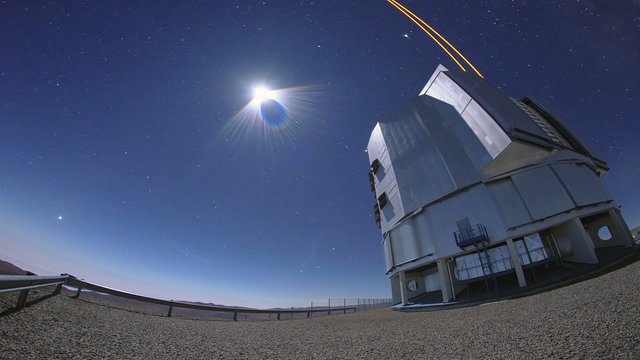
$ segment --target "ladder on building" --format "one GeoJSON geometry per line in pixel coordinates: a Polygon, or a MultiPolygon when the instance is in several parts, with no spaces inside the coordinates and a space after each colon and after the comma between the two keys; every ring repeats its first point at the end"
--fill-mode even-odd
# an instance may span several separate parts
{"type": "Polygon", "coordinates": [[[491,259],[488,252],[487,246],[487,242],[483,241],[475,244],[475,247],[478,254],[483,271],[483,273],[485,280],[485,284],[487,292],[487,296],[489,296],[491,292],[489,286],[488,278],[491,277],[494,286],[494,290],[497,297],[498,287],[498,283],[493,271],[492,266],[491,259]]]}

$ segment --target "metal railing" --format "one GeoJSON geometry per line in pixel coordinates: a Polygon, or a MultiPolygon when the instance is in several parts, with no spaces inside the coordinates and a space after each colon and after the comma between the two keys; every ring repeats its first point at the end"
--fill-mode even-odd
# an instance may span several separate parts
{"type": "Polygon", "coordinates": [[[355,307],[359,311],[363,311],[384,308],[392,306],[392,299],[384,298],[329,298],[325,300],[315,300],[311,302],[311,308],[316,309],[332,309],[336,307],[355,307]]]}
{"type": "Polygon", "coordinates": [[[458,281],[467,282],[477,281],[485,278],[494,275],[509,271],[513,271],[513,263],[511,258],[500,258],[498,259],[491,259],[487,262],[481,262],[474,266],[462,268],[455,267],[456,278],[458,281]],[[495,264],[499,264],[502,263],[503,267],[499,267],[495,264]],[[462,275],[466,273],[466,277],[462,275]]]}
{"type": "Polygon", "coordinates": [[[391,305],[391,299],[328,299],[327,305],[312,302],[311,308],[273,309],[262,309],[238,307],[219,306],[170,300],[166,300],[149,297],[102,286],[81,280],[71,275],[64,274],[60,276],[33,276],[11,275],[0,275],[0,293],[20,291],[16,310],[25,307],[29,289],[57,285],[53,294],[59,294],[63,285],[78,289],[73,297],[78,298],[83,290],[87,290],[152,304],[167,306],[167,316],[171,318],[174,308],[180,308],[229,313],[233,314],[233,320],[237,322],[239,314],[274,314],[278,320],[281,320],[281,315],[286,314],[306,314],[307,319],[315,313],[323,313],[330,314],[353,312],[389,306],[391,305]]]}
{"type": "Polygon", "coordinates": [[[489,237],[486,228],[481,224],[478,224],[462,229],[458,232],[454,232],[455,242],[456,240],[456,245],[462,248],[480,242],[484,241],[488,241],[489,237]]]}
{"type": "Polygon", "coordinates": [[[25,307],[28,296],[29,290],[53,285],[57,285],[54,291],[54,294],[58,294],[61,290],[63,284],[69,280],[70,276],[66,275],[56,276],[42,276],[20,275],[0,275],[0,293],[20,291],[15,309],[21,309],[25,307]]]}

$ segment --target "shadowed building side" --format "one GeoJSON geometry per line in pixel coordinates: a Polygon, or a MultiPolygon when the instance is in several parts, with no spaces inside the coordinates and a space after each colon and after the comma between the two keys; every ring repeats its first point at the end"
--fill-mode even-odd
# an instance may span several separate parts
{"type": "Polygon", "coordinates": [[[616,204],[599,177],[608,170],[606,163],[593,155],[559,119],[530,97],[517,100],[508,97],[484,80],[469,74],[439,66],[419,95],[386,116],[373,129],[367,149],[371,166],[369,178],[375,197],[374,212],[382,233],[382,243],[394,301],[405,304],[411,299],[438,296],[438,301],[449,302],[475,283],[503,276],[515,277],[518,287],[528,287],[525,269],[540,267],[558,260],[576,263],[599,264],[598,249],[613,247],[631,247],[633,240],[616,204]]]}

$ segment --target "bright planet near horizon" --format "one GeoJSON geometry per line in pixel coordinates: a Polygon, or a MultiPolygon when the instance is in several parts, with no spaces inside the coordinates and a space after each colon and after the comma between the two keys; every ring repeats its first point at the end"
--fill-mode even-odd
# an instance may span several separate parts
{"type": "MultiPolygon", "coordinates": [[[[219,1],[205,2],[92,2],[4,1],[0,7],[0,169],[0,258],[40,275],[67,273],[97,284],[154,297],[263,308],[301,306],[331,298],[390,298],[380,231],[375,223],[368,177],[370,166],[365,148],[374,125],[401,104],[418,95],[439,63],[451,68],[457,65],[427,36],[387,1],[219,1]]],[[[501,92],[518,99],[528,94],[550,108],[611,169],[603,178],[631,228],[640,225],[640,144],[638,67],[640,57],[640,4],[636,1],[405,1],[399,1],[446,36],[501,92]]]]}

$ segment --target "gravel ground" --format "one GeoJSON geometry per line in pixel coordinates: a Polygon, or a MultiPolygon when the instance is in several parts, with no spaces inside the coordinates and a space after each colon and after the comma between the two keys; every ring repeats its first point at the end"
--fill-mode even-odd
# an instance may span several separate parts
{"type": "Polygon", "coordinates": [[[453,310],[416,313],[399,313],[387,309],[310,319],[279,321],[219,321],[170,318],[127,311],[69,298],[64,294],[50,298],[11,315],[0,317],[0,358],[7,359],[79,358],[148,359],[180,358],[209,359],[247,358],[252,359],[282,358],[295,359],[351,359],[355,358],[386,359],[463,358],[467,359],[598,358],[640,359],[640,311],[637,304],[640,293],[640,261],[603,276],[566,287],[524,298],[453,310]]]}

